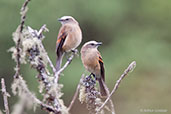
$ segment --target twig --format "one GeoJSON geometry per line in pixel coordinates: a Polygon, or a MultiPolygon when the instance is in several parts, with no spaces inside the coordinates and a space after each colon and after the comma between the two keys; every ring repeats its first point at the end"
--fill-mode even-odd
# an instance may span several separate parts
{"type": "Polygon", "coordinates": [[[127,68],[117,81],[113,89],[108,97],[98,110],[99,113],[102,109],[110,99],[113,94],[115,93],[119,86],[123,78],[131,71],[133,71],[136,66],[136,62],[134,60],[127,68]]]}
{"type": "Polygon", "coordinates": [[[4,103],[5,110],[6,114],[9,114],[8,99],[7,98],[11,96],[7,93],[4,79],[2,77],[1,82],[2,87],[1,85],[2,89],[1,90],[3,95],[4,103]]]}
{"type": "Polygon", "coordinates": [[[19,30],[19,34],[16,46],[17,51],[16,66],[16,72],[14,76],[14,78],[18,78],[20,71],[20,63],[21,65],[20,61],[20,57],[21,59],[20,54],[20,50],[21,36],[23,30],[26,17],[27,8],[26,10],[26,8],[30,0],[26,0],[23,5],[21,9],[21,17],[20,24],[18,30],[19,30]]]}
{"type": "Polygon", "coordinates": [[[67,61],[64,65],[59,71],[55,72],[54,84],[55,83],[57,83],[59,79],[60,73],[64,71],[64,70],[71,62],[73,58],[77,52],[76,50],[75,53],[74,51],[70,57],[69,57],[67,61]]]}
{"type": "Polygon", "coordinates": [[[69,108],[68,106],[68,111],[70,111],[78,95],[81,84],[82,81],[84,77],[84,74],[82,74],[79,84],[78,83],[76,91],[73,97],[71,102],[70,103],[69,108]]]}
{"type": "MultiPolygon", "coordinates": [[[[56,70],[53,64],[48,55],[46,57],[51,68],[54,74],[55,74],[56,70]]],[[[41,41],[41,46],[45,51],[45,49],[43,45],[41,41]]]]}
{"type": "Polygon", "coordinates": [[[37,37],[41,37],[42,32],[44,31],[48,31],[47,27],[46,29],[46,24],[45,24],[39,29],[41,30],[39,30],[37,35],[39,36],[37,37]]]}
{"type": "MultiPolygon", "coordinates": [[[[111,98],[109,99],[111,100],[109,100],[112,114],[115,114],[115,111],[114,104],[111,98]]],[[[107,97],[109,97],[110,93],[109,89],[106,84],[105,84],[103,80],[102,80],[105,87],[107,93],[107,97]]]]}
{"type": "MultiPolygon", "coordinates": [[[[48,31],[48,28],[47,30],[45,23],[40,29],[40,31],[39,29],[37,36],[38,34],[38,38],[40,38],[42,35],[43,30],[44,31],[48,31]]],[[[55,74],[56,70],[53,64],[48,55],[46,56],[49,64],[52,69],[54,74],[55,74]]],[[[41,45],[44,50],[46,49],[44,47],[41,41],[41,45]]]]}
{"type": "Polygon", "coordinates": [[[56,70],[52,62],[49,57],[48,55],[47,58],[49,64],[52,69],[54,74],[55,74],[56,70]]]}
{"type": "MultiPolygon", "coordinates": [[[[115,114],[115,110],[113,101],[112,100],[111,98],[109,101],[110,102],[111,110],[112,114],[115,114]]],[[[109,93],[108,96],[109,98],[109,93]]]]}
{"type": "Polygon", "coordinates": [[[55,114],[60,114],[60,112],[52,107],[53,106],[50,106],[41,102],[40,104],[43,109],[49,112],[53,112],[55,114]]]}
{"type": "Polygon", "coordinates": [[[109,101],[111,105],[111,108],[112,114],[115,114],[114,104],[112,100],[110,99],[109,101]]]}
{"type": "Polygon", "coordinates": [[[38,99],[37,98],[35,99],[37,102],[42,108],[43,109],[49,112],[53,112],[55,114],[60,114],[60,111],[59,111],[53,107],[49,105],[45,104],[38,99]]]}
{"type": "Polygon", "coordinates": [[[23,30],[26,17],[27,10],[27,6],[30,1],[31,0],[26,0],[23,4],[20,11],[21,11],[21,19],[20,24],[19,31],[21,34],[23,30]]]}

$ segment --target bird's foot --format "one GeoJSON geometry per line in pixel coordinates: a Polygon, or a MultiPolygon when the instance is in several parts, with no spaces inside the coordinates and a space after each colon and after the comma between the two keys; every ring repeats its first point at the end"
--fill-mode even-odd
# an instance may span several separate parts
{"type": "Polygon", "coordinates": [[[77,56],[79,56],[78,51],[77,49],[74,49],[70,51],[77,56]]]}
{"type": "Polygon", "coordinates": [[[93,83],[96,83],[96,79],[97,79],[95,75],[96,74],[91,73],[90,76],[93,76],[93,78],[91,77],[93,83]]]}
{"type": "Polygon", "coordinates": [[[95,74],[91,73],[90,75],[92,75],[96,80],[96,78],[95,74]]]}

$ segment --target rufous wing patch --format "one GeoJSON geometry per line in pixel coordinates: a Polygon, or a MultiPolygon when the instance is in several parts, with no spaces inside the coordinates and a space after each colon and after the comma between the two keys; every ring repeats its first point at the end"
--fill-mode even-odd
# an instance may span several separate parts
{"type": "Polygon", "coordinates": [[[56,52],[58,56],[62,50],[63,45],[67,36],[66,27],[64,27],[66,26],[62,27],[58,35],[58,36],[56,44],[56,52]]]}
{"type": "Polygon", "coordinates": [[[103,80],[104,82],[105,80],[105,73],[103,61],[101,55],[99,53],[99,59],[98,57],[100,66],[101,73],[101,77],[103,80]]]}

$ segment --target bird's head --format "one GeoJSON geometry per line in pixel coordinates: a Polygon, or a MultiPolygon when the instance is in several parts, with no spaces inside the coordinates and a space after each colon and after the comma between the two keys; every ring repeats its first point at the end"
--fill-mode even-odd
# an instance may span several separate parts
{"type": "Polygon", "coordinates": [[[92,41],[90,41],[86,43],[82,46],[88,49],[97,49],[101,44],[102,46],[102,42],[92,41]]]}
{"type": "Polygon", "coordinates": [[[58,19],[58,21],[60,21],[62,25],[65,24],[73,23],[74,24],[78,24],[78,22],[71,16],[64,16],[58,19]]]}

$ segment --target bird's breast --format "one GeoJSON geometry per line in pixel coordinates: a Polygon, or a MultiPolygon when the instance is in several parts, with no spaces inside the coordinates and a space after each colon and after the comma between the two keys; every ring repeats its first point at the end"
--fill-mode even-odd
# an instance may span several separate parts
{"type": "Polygon", "coordinates": [[[82,54],[82,58],[81,56],[84,66],[89,72],[97,74],[98,71],[99,73],[100,66],[98,62],[97,55],[96,53],[92,52],[84,52],[86,53],[82,54]]]}

